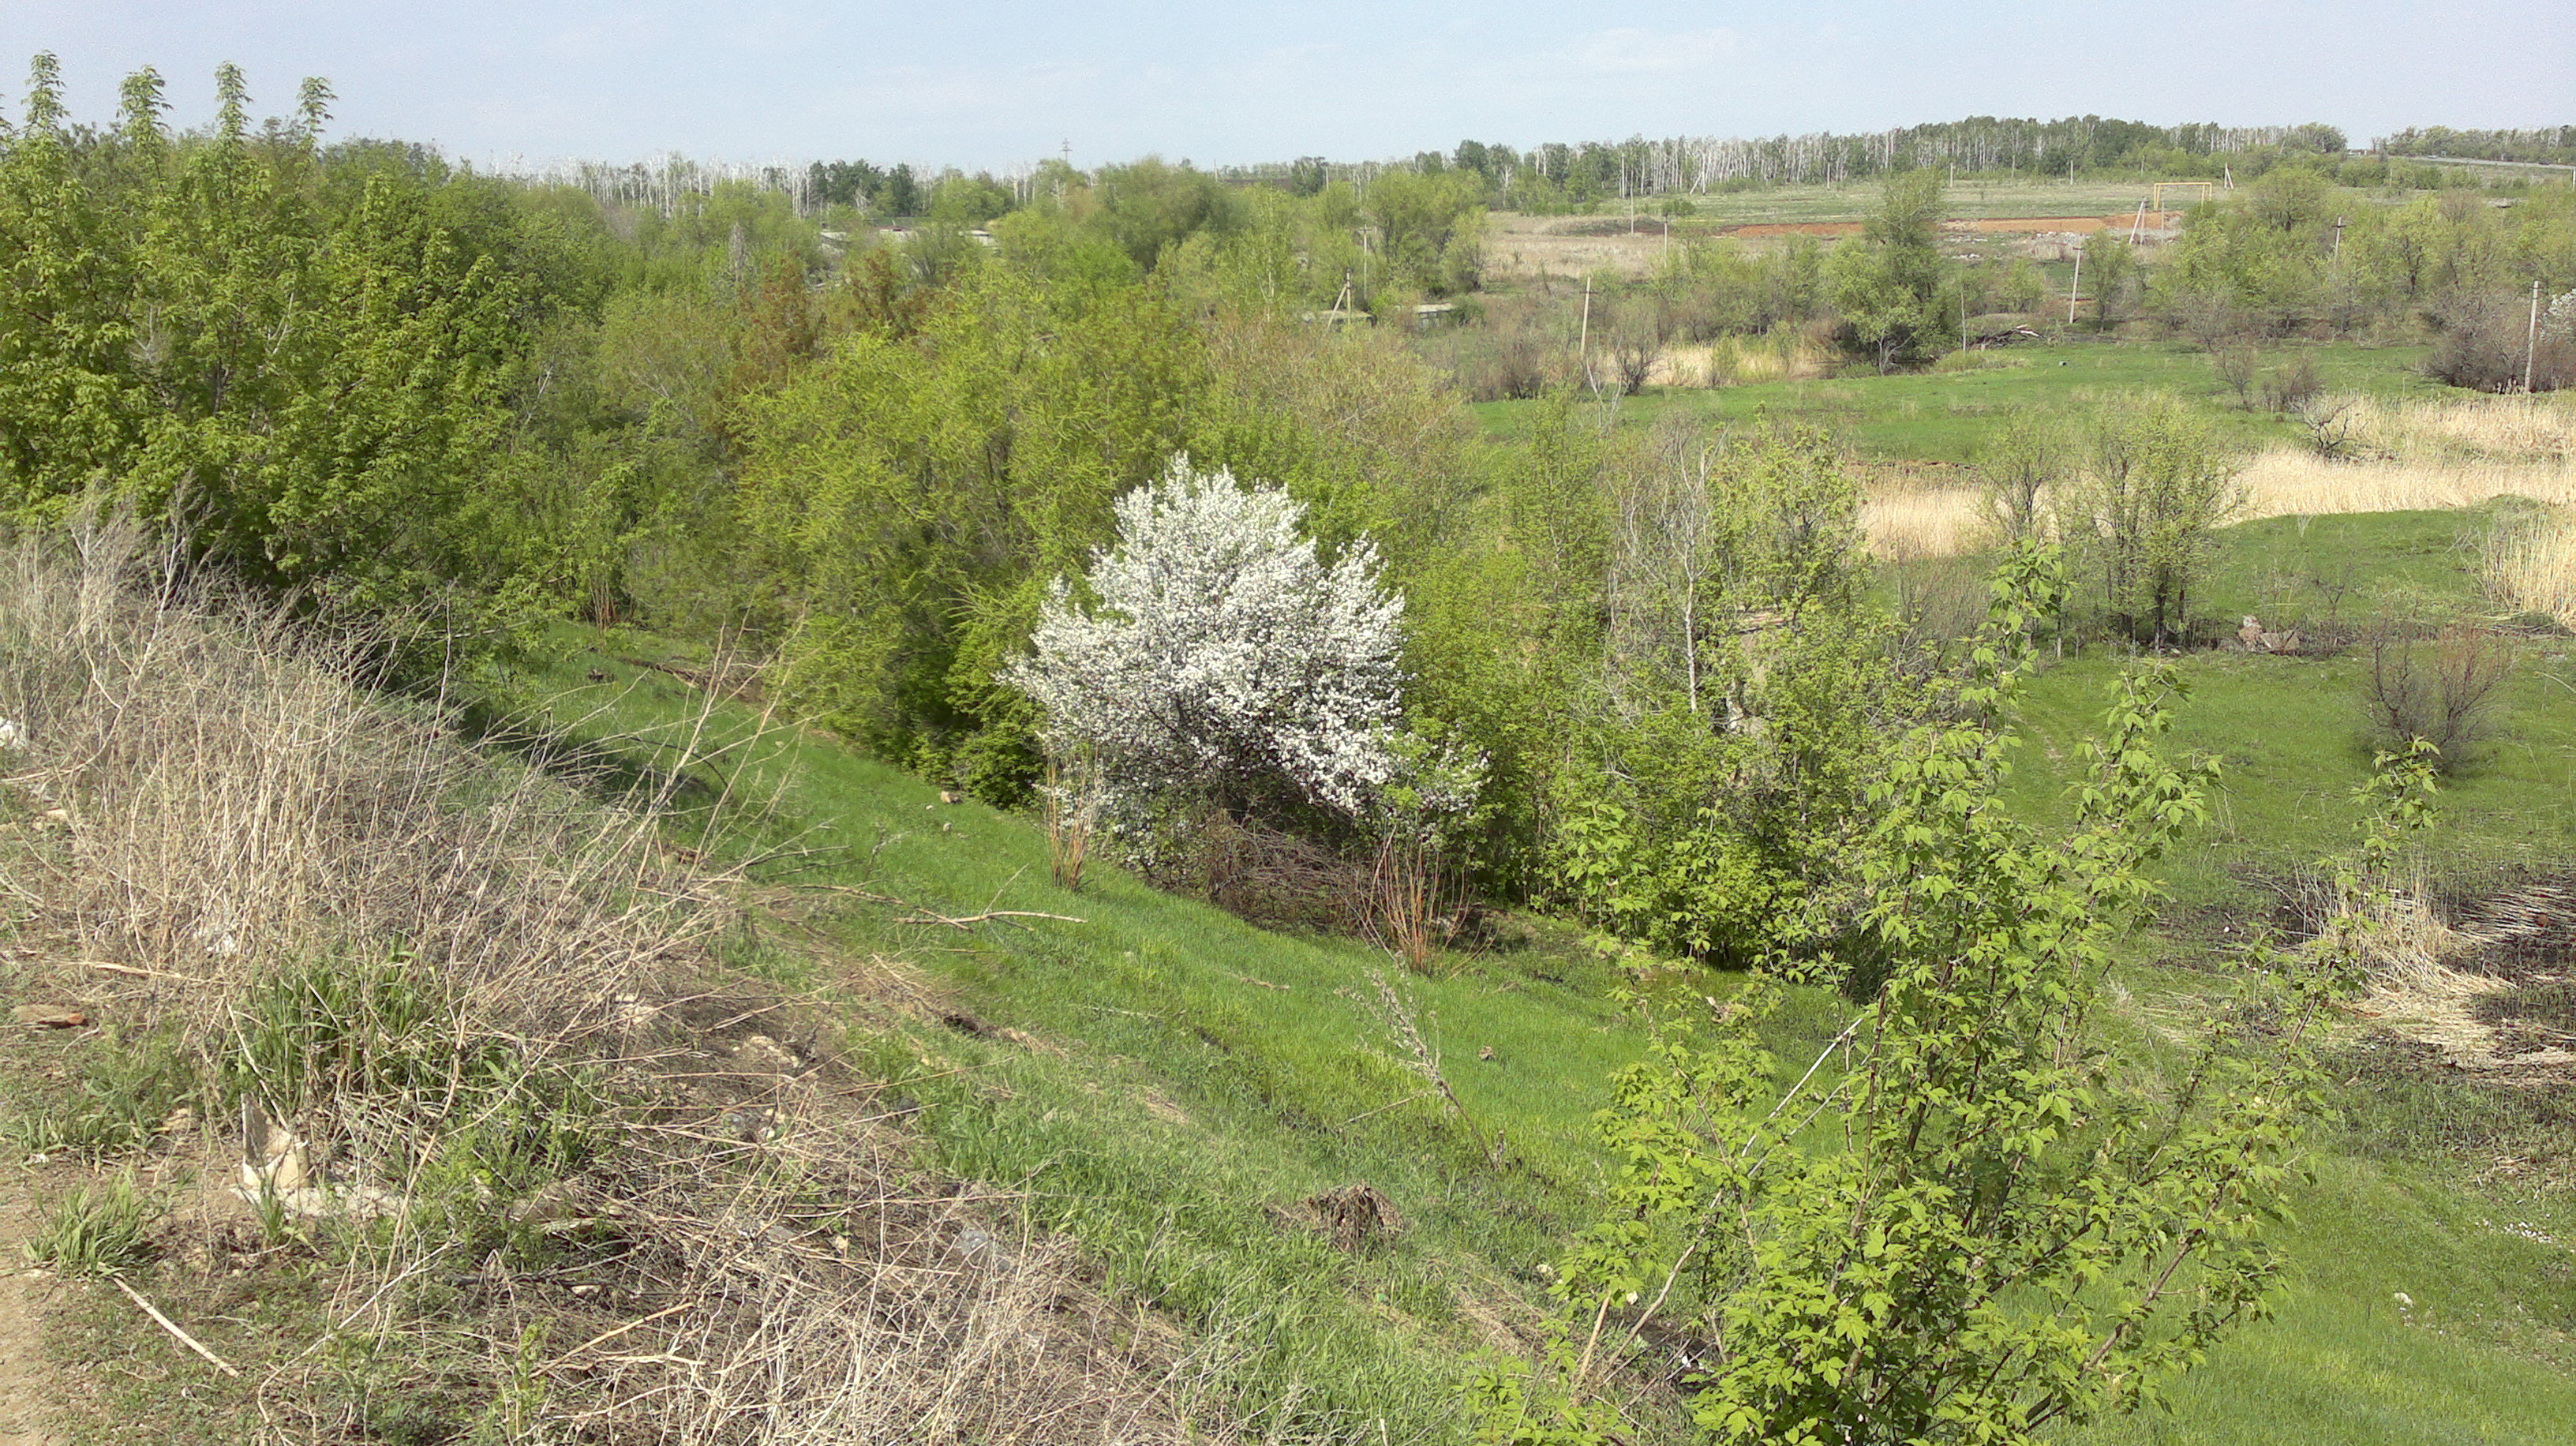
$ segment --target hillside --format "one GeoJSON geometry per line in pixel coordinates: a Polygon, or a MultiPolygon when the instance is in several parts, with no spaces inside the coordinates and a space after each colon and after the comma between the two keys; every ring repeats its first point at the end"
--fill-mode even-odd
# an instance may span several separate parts
{"type": "Polygon", "coordinates": [[[2549,1442],[2576,1408],[2576,189],[2347,152],[2337,131],[1977,121],[1882,135],[1514,148],[1217,172],[1161,159],[1016,173],[661,163],[488,173],[403,142],[327,139],[328,84],[263,123],[228,65],[205,124],[173,124],[157,71],[129,75],[113,126],[73,121],[61,65],[39,55],[0,160],[0,1145],[0,1445],[135,1441],[495,1446],[1180,1443],[2549,1442]],[[2123,229],[2155,176],[2207,195],[2123,229]]]}
{"type": "MultiPolygon", "coordinates": [[[[846,1123],[810,1092],[782,1110],[782,1139],[862,1128],[1009,1222],[1024,1250],[1063,1260],[1137,1377],[1128,1389],[1225,1436],[1436,1441],[1457,1430],[1459,1363],[1475,1350],[1528,1348],[1549,1262],[1583,1214],[1605,1162],[1588,1124],[1614,1067],[1638,1057],[1643,1037],[1610,995],[1621,973],[1556,925],[1507,918],[1418,978],[1351,942],[1267,933],[1096,864],[1078,891],[1049,882],[1043,831],[725,701],[682,680],[715,676],[642,635],[581,641],[554,673],[555,759],[611,798],[654,786],[679,802],[662,827],[724,881],[697,982],[666,1008],[697,1025],[696,1058],[788,1047],[867,1111],[846,1123]],[[1342,1250],[1310,1201],[1361,1182],[1383,1193],[1403,1229],[1342,1250]],[[799,1022],[752,1039],[742,1021],[771,1011],[799,1022]]],[[[2552,1440],[2576,1406],[2565,1239],[2576,1218],[2544,1176],[2567,1157],[2559,1087],[2506,1088],[2407,1063],[2354,1019],[2345,1122],[2319,1144],[2288,1241],[2297,1281],[2276,1319],[2223,1348],[2177,1392],[2173,1415],[2109,1429],[2103,1439],[2318,1441],[2552,1440]]],[[[367,1232],[270,1224],[217,1189],[236,1131],[159,1120],[190,1089],[152,1074],[174,1001],[72,963],[77,944],[41,908],[17,916],[11,991],[79,1006],[109,1028],[11,1035],[17,1140],[41,1162],[18,1179],[57,1219],[83,1181],[140,1180],[139,1239],[124,1276],[248,1374],[241,1384],[213,1380],[184,1416],[150,1393],[86,1395],[101,1420],[221,1440],[256,1380],[326,1339],[354,1283],[378,1279],[367,1232]]],[[[2228,752],[2234,768],[2220,824],[2177,864],[2174,911],[2122,972],[2123,1012],[2151,1057],[2156,1020],[2201,1007],[2226,934],[2266,913],[2242,885],[2316,851],[2349,823],[2337,802],[2364,768],[2342,719],[2349,661],[2205,657],[2179,742],[2228,752]]],[[[2566,650],[2540,641],[2518,676],[2506,748],[2451,789],[2436,857],[2563,858],[2568,819],[2529,808],[2536,786],[2564,800],[2566,650]]],[[[2228,535],[2233,576],[2289,544],[2359,559],[2372,586],[2425,555],[2411,586],[2466,595],[2457,553],[2437,544],[2457,514],[2244,526],[2228,535]],[[2410,527],[2432,527],[2437,546],[2386,546],[2410,527]]],[[[105,1285],[44,1284],[56,1349],[203,1376],[165,1335],[99,1334],[131,1307],[105,1285]]],[[[2083,730],[2108,665],[2085,660],[2042,676],[2023,807],[2051,808],[2049,766],[2083,730]]],[[[1833,995],[1807,992],[1775,1026],[1784,1060],[1810,1055],[1846,1015],[1833,995]]],[[[383,1359],[379,1410],[430,1387],[426,1356],[383,1359]]],[[[46,848],[40,799],[20,793],[14,877],[46,848]]],[[[401,1338],[439,1298],[394,1285],[380,1329],[401,1338]]],[[[544,1290],[569,1264],[545,1251],[512,1267],[518,1290],[544,1290]]],[[[1664,971],[1644,985],[1727,994],[1734,975],[1664,971]]],[[[688,1316],[636,1328],[677,1350],[688,1316]]],[[[622,1169],[614,1148],[566,1180],[622,1169]]],[[[185,994],[182,1018],[226,1005],[185,994]]]]}

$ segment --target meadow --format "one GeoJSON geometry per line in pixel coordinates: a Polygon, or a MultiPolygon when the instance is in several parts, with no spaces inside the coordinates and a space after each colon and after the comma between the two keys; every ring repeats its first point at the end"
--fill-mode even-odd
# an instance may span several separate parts
{"type": "MultiPolygon", "coordinates": [[[[1382,1410],[1392,1440],[1454,1430],[1449,1387],[1461,1352],[1511,1347],[1536,1322],[1546,1263],[1608,1164],[1588,1126],[1608,1073],[1643,1047],[1637,1017],[1605,999],[1622,972],[1557,924],[1517,918],[1496,945],[1442,956],[1429,977],[1390,976],[1387,956],[1340,940],[1267,934],[1101,867],[1077,892],[1050,883],[1042,831],[815,741],[783,742],[735,788],[785,790],[771,826],[823,852],[779,884],[796,923],[765,957],[799,988],[873,995],[848,975],[900,968],[930,994],[873,1046],[889,1074],[956,1072],[902,1088],[929,1104],[921,1125],[943,1168],[1025,1194],[1036,1217],[1084,1242],[1116,1281],[1162,1303],[1184,1327],[1256,1340],[1232,1381],[1254,1425],[1382,1410]],[[1364,1179],[1399,1204],[1408,1233],[1353,1259],[1282,1220],[1310,1195],[1364,1179]],[[1371,979],[1396,979],[1464,1113],[1452,1111],[1391,1029],[1371,979]],[[1000,909],[1080,916],[960,931],[901,919],[1000,909]],[[957,1007],[1026,1039],[962,1036],[931,1017],[957,1007]],[[836,903],[836,886],[904,901],[872,906],[836,903]]],[[[2296,1280],[2275,1319],[2231,1342],[2176,1390],[2171,1410],[2107,1425],[2082,1440],[2442,1442],[2466,1429],[2493,1441],[2552,1441],[2576,1407],[2576,1304],[2566,1286],[2576,1211],[2558,1191],[2521,1186],[2439,1129],[2410,1136],[2395,1115],[2497,1108],[2434,1098],[2462,1086],[2439,1080],[2384,1098],[2356,1092],[2343,1125],[2318,1143],[2285,1240],[2296,1280]]],[[[2171,927],[2144,937],[2118,977],[2123,1026],[2151,1034],[2224,996],[2228,967],[2219,914],[2242,930],[2270,915],[2257,877],[2293,870],[2350,837],[2367,768],[2347,661],[2203,656],[2184,670],[2191,692],[2174,745],[2228,760],[2215,823],[2170,865],[2171,927]]],[[[2430,857],[2534,863],[2576,847],[2576,715],[2561,704],[2576,679],[2576,649],[2542,648],[2524,661],[2503,746],[2449,789],[2430,857]]],[[[2474,584],[2452,542],[2465,519],[2436,512],[2252,524],[2229,535],[2228,586],[2245,588],[2282,563],[2352,558],[2369,585],[2469,600],[2474,584]]],[[[2116,661],[2087,659],[2045,672],[2031,690],[2017,807],[2043,818],[2062,806],[2060,763],[2092,729],[2116,661]]],[[[676,729],[691,700],[664,675],[632,670],[615,644],[574,660],[612,675],[563,692],[608,737],[676,729]]],[[[1784,1060],[1806,1059],[1849,1015],[1836,995],[1801,990],[1771,1040],[1784,1060]]],[[[1727,995],[1738,976],[1649,972],[1645,987],[1727,995]]]]}
{"type": "MultiPolygon", "coordinates": [[[[505,180],[321,132],[327,94],[256,130],[230,71],[211,127],[172,132],[145,74],[114,137],[70,126],[42,57],[24,129],[0,129],[0,236],[35,258],[0,307],[24,380],[0,400],[0,976],[17,1014],[0,1044],[1,1243],[33,1268],[0,1280],[0,1398],[52,1399],[71,1440],[543,1443],[1655,1443],[1710,1439],[1691,1413],[1811,1348],[1743,1325],[1813,1312],[1901,1397],[2020,1326],[2082,1400],[2117,1400],[2191,1312],[2276,1288],[2143,1410],[2069,1428],[1993,1398],[1957,1434],[2014,1441],[2559,1442],[2576,1416],[2576,1022],[2563,965],[2576,954],[2576,412],[2496,389],[2526,283],[2554,280],[2575,211],[2554,191],[2364,192],[2302,131],[2229,153],[2246,186],[2177,234],[2092,254],[2086,320],[2063,319],[2072,258],[1986,241],[1975,221],[2133,211],[2128,160],[2058,183],[1909,170],[1854,186],[1723,189],[1630,225],[1600,198],[1627,152],[1590,146],[1546,180],[1587,215],[1494,220],[1496,154],[1251,185],[1154,158],[1032,185],[838,162],[790,186],[669,169],[648,197],[608,172],[505,180]],[[2441,733],[2429,829],[2351,866],[2390,746],[2441,733]],[[2058,447],[2030,509],[2023,552],[1990,524],[2008,444],[2058,447]],[[2213,760],[2206,815],[2133,877],[2124,850],[2193,807],[2160,768],[2213,760]],[[2129,732],[2109,700],[2144,669],[2174,681],[2172,733],[2129,732]],[[1863,221],[1867,239],[1690,247],[1728,228],[1863,221]],[[1924,1305],[2065,1214],[2030,1273],[1924,1305]],[[1762,1169],[1816,1186],[1735,1218],[1719,1206],[1762,1169]],[[2121,1271],[2155,1259],[2137,1322],[2103,1325],[2121,1271]],[[2126,788],[2122,828],[2077,831],[2092,786],[2126,788]],[[1742,1050],[1675,1053],[1681,1021],[1742,1050]],[[1620,1418],[1548,1407],[1553,1380],[1620,1418]],[[209,229],[205,196],[253,198],[209,229]]],[[[1783,1430],[1886,1404],[1843,1385],[1775,1406],[1783,1430]]]]}

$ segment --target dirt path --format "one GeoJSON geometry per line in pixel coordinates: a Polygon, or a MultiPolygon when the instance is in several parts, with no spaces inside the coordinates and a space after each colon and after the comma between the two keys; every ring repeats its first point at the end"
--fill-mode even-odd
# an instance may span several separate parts
{"type": "MultiPolygon", "coordinates": [[[[2083,234],[2138,224],[2160,231],[2176,223],[2180,213],[2150,211],[2097,216],[2092,215],[1967,218],[1945,219],[1939,223],[1943,231],[2020,234],[2058,233],[2083,234]]],[[[1797,235],[1835,237],[1861,234],[1865,223],[1858,221],[1750,223],[1720,227],[1719,234],[1751,238],[1797,235]]]]}
{"type": "Polygon", "coordinates": [[[34,1223],[34,1208],[20,1181],[0,1196],[0,1446],[62,1446],[64,1438],[50,1429],[47,1419],[59,1392],[43,1355],[41,1311],[43,1283],[26,1269],[23,1244],[34,1223]]]}

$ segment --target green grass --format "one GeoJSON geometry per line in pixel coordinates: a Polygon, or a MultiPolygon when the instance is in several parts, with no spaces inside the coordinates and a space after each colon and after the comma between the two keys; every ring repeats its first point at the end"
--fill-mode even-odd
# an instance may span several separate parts
{"type": "MultiPolygon", "coordinates": [[[[1635,1027],[1605,998],[1618,976],[1555,934],[1410,984],[1470,1121],[1453,1120],[1400,1058],[1371,1002],[1372,954],[1341,941],[1280,937],[1102,868],[1075,894],[1047,880],[1044,837],[1028,823],[974,804],[942,805],[933,785],[809,735],[780,734],[694,772],[781,807],[735,845],[775,854],[758,872],[802,899],[827,955],[910,959],[944,997],[997,1031],[971,1036],[921,1018],[859,1023],[863,1051],[894,1099],[910,1100],[939,1167],[1025,1193],[1033,1219],[1078,1239],[1111,1285],[1152,1303],[1225,1356],[1225,1394],[1258,1429],[1362,1439],[1451,1439],[1460,1362],[1500,1321],[1529,1319],[1543,1263],[1585,1219],[1603,1168],[1588,1127],[1612,1070],[1639,1055],[1635,1027]],[[1384,1250],[1348,1257],[1277,1215],[1319,1189],[1371,1181],[1406,1213],[1411,1229],[1384,1250]],[[1024,908],[1082,918],[950,929],[816,885],[862,889],[948,914],[1024,908]]],[[[2463,1183],[2446,1157],[2334,1142],[2284,1241],[2298,1280],[2277,1319],[2232,1341],[2175,1392],[2175,1415],[2111,1423],[2100,1440],[2387,1442],[2562,1439],[2576,1396],[2567,1374],[2565,1251],[2486,1227],[2500,1205],[2463,1183]],[[2400,1321],[2390,1301],[2407,1289],[2423,1308],[2400,1321]]],[[[2349,664],[2207,655],[2184,662],[2196,686],[2181,744],[2229,749],[2233,768],[2218,832],[2178,868],[2216,878],[2247,857],[2302,859],[2349,836],[2349,789],[2364,773],[2342,690],[2349,664]]],[[[2447,795],[2454,834],[2562,853],[2576,824],[2565,708],[2551,715],[2541,674],[2564,659],[2528,668],[2515,711],[2518,744],[2447,795]]],[[[2369,580],[2466,595],[2444,533],[2460,520],[2403,516],[2236,529],[2218,596],[2316,554],[2361,558],[2369,580]]],[[[564,665],[562,707],[597,711],[591,731],[626,743],[673,731],[694,701],[666,677],[586,654],[564,665]],[[595,663],[613,676],[596,686],[571,681],[595,663]]],[[[2113,661],[2088,657],[2045,673],[2034,688],[2021,804],[2048,817],[2060,759],[2092,722],[2113,661]]],[[[789,940],[742,935],[736,957],[804,988],[862,994],[861,977],[789,940]]],[[[1780,1027],[1779,1052],[1802,1059],[1844,1016],[1831,997],[1804,992],[1780,1027]]],[[[2139,964],[2122,976],[2141,999],[2188,1009],[2212,977],[2139,964]]],[[[2535,1208],[2555,1238],[2576,1238],[2576,1221],[2535,1208]]]]}
{"type": "MultiPolygon", "coordinates": [[[[1194,1331],[1237,1336],[1242,1354],[1226,1378],[1240,1409],[1267,1427],[1284,1411],[1300,1430],[1350,1434],[1382,1415],[1397,1441],[1449,1429],[1462,1355],[1485,1340],[1485,1321],[1529,1318],[1542,1264],[1582,1220],[1601,1168],[1589,1123],[1614,1069],[1639,1056],[1641,1043],[1609,1000],[1613,971],[1570,948],[1530,946],[1453,964],[1443,977],[1404,981],[1467,1116],[1455,1119],[1395,1046],[1374,999],[1379,956],[1344,941],[1271,935],[1097,865],[1077,893],[1052,884],[1040,831],[976,803],[942,805],[932,784],[812,737],[773,734],[736,780],[748,797],[786,788],[754,846],[795,854],[757,872],[808,899],[831,950],[851,959],[890,954],[915,961],[955,1008],[1042,1041],[1036,1048],[914,1021],[877,1032],[869,1054],[892,1092],[926,1106],[919,1119],[941,1168],[1026,1192],[1032,1216],[1081,1239],[1114,1285],[1160,1305],[1194,1331]],[[1320,1191],[1366,1179],[1394,1200],[1410,1228],[1385,1251],[1348,1257],[1276,1215],[1320,1191]],[[833,889],[863,889],[949,916],[1010,908],[1079,916],[1081,923],[902,924],[912,909],[857,901],[833,889]]],[[[666,678],[584,656],[617,676],[570,689],[560,706],[601,712],[594,731],[631,740],[674,729],[689,701],[666,678]]],[[[763,956],[798,984],[833,987],[780,949],[763,956]]],[[[1796,1026],[1821,1038],[1840,1026],[1821,996],[1796,1026]]]]}
{"type": "Polygon", "coordinates": [[[2170,1414],[2153,1411],[2103,1425],[2090,1438],[2107,1443],[2334,1443],[2564,1442],[2576,1413],[2576,1351],[2570,1351],[2576,1308],[2565,1241],[2576,1227],[2576,1211],[2527,1205],[2509,1215],[2438,1174],[2381,1169],[2329,1156],[2318,1162],[2317,1182],[2297,1199],[2298,1221],[2284,1241],[2301,1272],[2273,1319],[2251,1328],[2174,1386],[2170,1414]],[[2510,1224],[2550,1237],[2548,1244],[2498,1227],[2510,1224]]]}
{"type": "MultiPolygon", "coordinates": [[[[2277,875],[2349,846],[2362,813],[2353,793],[2371,773],[2374,746],[2361,700],[2367,641],[2332,656],[2285,657],[2200,651],[2175,660],[2190,696],[2179,711],[2173,746],[2218,757],[2224,768],[2213,827],[2167,862],[2164,881],[2187,903],[2243,903],[2255,898],[2239,885],[2248,870],[2277,875]]],[[[2431,617],[2492,612],[2476,593],[2469,542],[2489,523],[2484,510],[2270,519],[2227,529],[2200,614],[2225,620],[2251,612],[2273,627],[2331,620],[2354,632],[2389,614],[2431,617]]],[[[2439,819],[2425,847],[2453,869],[2537,864],[2576,857],[2576,639],[2525,638],[2499,713],[2501,733],[2472,764],[2442,781],[2439,819]]],[[[2029,817],[2063,818],[2060,796],[2077,742],[2096,731],[2107,685],[2127,660],[2098,649],[2041,672],[2024,699],[2025,743],[2012,798],[2029,817]]]]}
{"type": "Polygon", "coordinates": [[[122,1174],[74,1185],[46,1208],[43,1219],[25,1243],[28,1260],[67,1275],[114,1276],[144,1263],[151,1255],[149,1228],[157,1212],[138,1189],[131,1174],[122,1174]]]}
{"type": "MultiPolygon", "coordinates": [[[[1671,415],[1722,423],[1744,423],[1758,417],[1825,428],[1872,459],[1957,463],[1971,460],[1991,429],[2006,418],[2023,416],[2058,422],[2079,422],[2121,395],[2145,391],[2173,392],[2198,405],[2230,440],[2249,448],[2302,437],[2296,422],[2259,411],[2244,412],[2214,377],[2206,354],[2177,344],[2085,339],[2017,347],[2004,354],[2022,364],[1969,370],[1781,381],[1715,388],[1661,388],[1609,403],[1620,427],[1649,427],[1671,415]]],[[[2336,342],[2300,346],[2315,361],[2327,390],[2396,398],[2437,395],[2450,391],[2410,370],[2423,354],[2420,348],[2372,348],[2336,342]]],[[[1490,437],[1510,442],[1525,437],[1540,401],[1498,401],[1471,406],[1490,437]]]]}

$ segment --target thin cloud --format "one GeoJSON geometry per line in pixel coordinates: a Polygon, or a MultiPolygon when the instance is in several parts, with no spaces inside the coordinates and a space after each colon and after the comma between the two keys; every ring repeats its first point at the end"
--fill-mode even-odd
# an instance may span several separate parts
{"type": "Polygon", "coordinates": [[[1581,68],[1597,75],[1667,74],[1703,69],[1742,57],[1748,48],[1741,34],[1726,26],[1663,34],[1629,26],[1599,31],[1584,38],[1577,51],[1581,68]]]}

